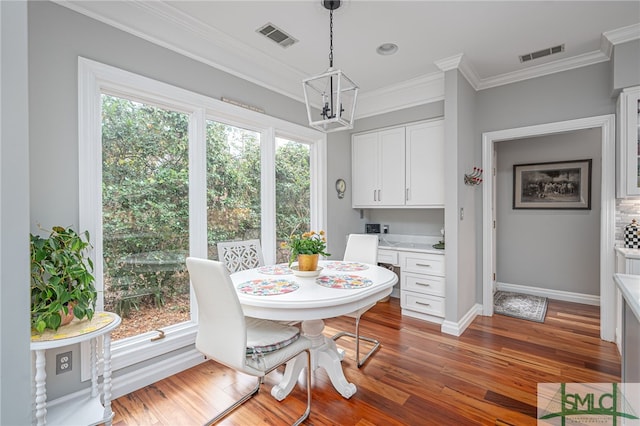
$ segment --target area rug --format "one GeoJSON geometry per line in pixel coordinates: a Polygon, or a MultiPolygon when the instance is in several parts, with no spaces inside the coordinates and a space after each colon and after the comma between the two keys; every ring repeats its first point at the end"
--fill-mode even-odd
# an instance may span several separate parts
{"type": "Polygon", "coordinates": [[[494,295],[494,313],[532,321],[539,322],[543,322],[546,314],[548,300],[544,297],[530,295],[503,291],[497,291],[494,295]]]}

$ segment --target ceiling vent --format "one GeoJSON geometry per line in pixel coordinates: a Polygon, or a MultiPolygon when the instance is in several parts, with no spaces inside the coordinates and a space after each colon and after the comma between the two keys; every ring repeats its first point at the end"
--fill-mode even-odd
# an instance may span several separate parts
{"type": "Polygon", "coordinates": [[[553,54],[563,52],[565,49],[564,43],[560,45],[556,46],[521,55],[519,57],[521,63],[547,56],[553,54]]]}
{"type": "Polygon", "coordinates": [[[294,44],[298,41],[283,31],[272,24],[268,23],[256,30],[257,32],[261,34],[280,45],[281,47],[286,48],[294,44]]]}

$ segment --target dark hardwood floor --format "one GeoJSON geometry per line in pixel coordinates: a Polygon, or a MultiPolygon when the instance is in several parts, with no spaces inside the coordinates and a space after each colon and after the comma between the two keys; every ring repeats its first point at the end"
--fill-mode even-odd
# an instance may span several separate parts
{"type": "MultiPolygon", "coordinates": [[[[398,300],[393,298],[389,302],[379,303],[362,318],[361,331],[363,335],[377,336],[382,343],[380,350],[360,369],[356,368],[351,340],[343,337],[338,343],[347,350],[343,365],[347,379],[356,384],[358,392],[348,400],[341,397],[333,388],[324,370],[315,371],[312,410],[307,425],[536,425],[536,391],[538,382],[620,382],[620,359],[616,345],[599,339],[599,307],[550,300],[545,323],[538,323],[497,315],[477,318],[461,337],[440,334],[440,326],[401,316],[398,300]]],[[[200,425],[213,417],[239,395],[238,389],[245,392],[255,383],[253,379],[209,361],[113,401],[114,426],[155,425],[200,425]]],[[[270,396],[270,388],[279,381],[283,371],[277,369],[268,376],[260,392],[220,423],[228,425],[287,425],[299,416],[305,406],[306,391],[299,386],[281,403],[270,396]]],[[[337,330],[354,328],[353,319],[342,317],[327,320],[325,333],[330,336],[337,330]]]]}

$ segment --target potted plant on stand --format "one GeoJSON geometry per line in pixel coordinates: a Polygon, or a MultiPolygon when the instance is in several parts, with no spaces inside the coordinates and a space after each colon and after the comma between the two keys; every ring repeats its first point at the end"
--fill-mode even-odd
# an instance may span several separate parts
{"type": "Polygon", "coordinates": [[[31,271],[31,328],[41,333],[47,328],[56,330],[66,322],[70,322],[74,317],[80,319],[86,318],[91,319],[94,315],[97,293],[94,285],[93,264],[86,252],[90,247],[88,230],[81,234],[77,234],[73,229],[55,226],[46,239],[30,233],[31,271]]]}
{"type": "Polygon", "coordinates": [[[330,256],[330,254],[325,252],[326,248],[326,240],[324,231],[317,232],[313,231],[306,232],[301,235],[295,234],[291,235],[288,243],[284,242],[282,247],[290,249],[289,267],[296,259],[298,262],[298,269],[301,271],[316,271],[318,263],[319,256],[330,256]]]}

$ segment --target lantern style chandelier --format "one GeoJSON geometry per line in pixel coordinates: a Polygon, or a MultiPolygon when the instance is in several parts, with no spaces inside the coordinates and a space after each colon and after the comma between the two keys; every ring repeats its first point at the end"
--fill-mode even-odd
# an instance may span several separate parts
{"type": "Polygon", "coordinates": [[[354,115],[358,90],[358,86],[340,70],[333,68],[333,11],[339,8],[341,4],[341,0],[323,0],[324,7],[329,10],[330,22],[330,42],[329,67],[326,72],[303,80],[303,85],[306,107],[310,126],[324,132],[331,132],[349,129],[353,128],[354,115]],[[313,105],[320,106],[321,110],[319,119],[314,119],[313,110],[313,105]]]}

